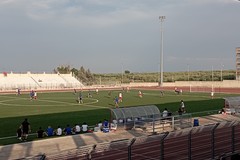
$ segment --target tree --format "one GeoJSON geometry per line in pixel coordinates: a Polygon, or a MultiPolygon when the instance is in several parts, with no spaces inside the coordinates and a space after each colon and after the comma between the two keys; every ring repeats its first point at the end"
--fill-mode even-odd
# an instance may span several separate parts
{"type": "Polygon", "coordinates": [[[91,81],[93,80],[93,75],[92,75],[90,70],[88,68],[87,71],[85,73],[87,79],[91,81]]]}
{"type": "Polygon", "coordinates": [[[71,71],[75,76],[77,76],[79,71],[75,68],[72,68],[71,71]]]}
{"type": "Polygon", "coordinates": [[[87,80],[85,73],[85,70],[83,66],[81,66],[78,72],[78,78],[79,78],[84,82],[88,81],[87,80]]]}
{"type": "Polygon", "coordinates": [[[125,70],[125,74],[130,74],[130,71],[129,70],[125,70]]]}
{"type": "Polygon", "coordinates": [[[59,72],[61,74],[68,74],[72,71],[71,70],[69,65],[66,66],[62,65],[58,67],[56,68],[58,69],[54,69],[54,72],[57,73],[59,72]]]}

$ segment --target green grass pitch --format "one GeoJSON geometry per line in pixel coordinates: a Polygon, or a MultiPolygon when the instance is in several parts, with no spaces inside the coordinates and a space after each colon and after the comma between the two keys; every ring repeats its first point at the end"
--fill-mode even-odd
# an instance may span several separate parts
{"type": "MultiPolygon", "coordinates": [[[[76,103],[78,92],[76,96],[71,92],[43,93],[38,93],[38,100],[30,100],[29,94],[23,94],[19,96],[13,95],[0,95],[0,137],[0,145],[18,142],[16,138],[3,138],[5,137],[14,136],[17,129],[25,118],[28,118],[31,125],[32,133],[35,133],[40,126],[44,129],[50,124],[54,129],[59,125],[63,128],[68,124],[72,126],[77,123],[87,122],[90,126],[96,124],[99,120],[110,119],[110,109],[115,108],[114,101],[114,97],[117,96],[120,91],[113,91],[110,98],[107,91],[100,91],[97,95],[93,90],[91,93],[93,97],[91,98],[87,98],[88,91],[83,91],[83,104],[76,103]]],[[[138,98],[138,90],[132,90],[128,92],[123,91],[123,102],[119,103],[119,107],[128,107],[133,106],[148,105],[152,104],[157,105],[161,112],[165,108],[167,108],[175,114],[180,104],[180,100],[184,100],[187,112],[190,113],[200,112],[214,110],[219,110],[223,107],[224,103],[223,97],[234,96],[229,94],[215,94],[214,100],[210,98],[210,93],[184,93],[181,95],[177,95],[173,92],[167,91],[161,97],[159,91],[143,91],[143,98],[138,98]]],[[[33,136],[31,140],[35,139],[33,136]]]]}

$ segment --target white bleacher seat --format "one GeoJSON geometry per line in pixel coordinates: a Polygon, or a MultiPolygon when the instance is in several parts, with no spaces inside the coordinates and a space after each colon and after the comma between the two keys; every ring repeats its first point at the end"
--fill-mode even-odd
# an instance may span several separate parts
{"type": "Polygon", "coordinates": [[[0,74],[0,88],[3,90],[15,90],[16,88],[27,89],[36,89],[40,88],[43,89],[52,88],[56,89],[59,88],[63,88],[67,87],[68,88],[72,88],[83,87],[83,84],[70,74],[45,74],[47,73],[41,74],[32,74],[29,72],[25,74],[22,74],[10,73],[6,75],[2,74],[0,74]]]}

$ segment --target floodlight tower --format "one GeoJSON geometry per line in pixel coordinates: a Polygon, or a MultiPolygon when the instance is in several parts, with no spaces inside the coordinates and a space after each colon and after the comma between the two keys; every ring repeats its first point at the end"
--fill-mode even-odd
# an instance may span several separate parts
{"type": "Polygon", "coordinates": [[[223,72],[222,74],[224,65],[222,63],[221,68],[221,81],[223,81],[223,72]]]}
{"type": "Polygon", "coordinates": [[[121,80],[122,78],[121,83],[122,85],[123,83],[123,62],[122,64],[122,75],[121,80]]]}
{"type": "Polygon", "coordinates": [[[166,17],[164,16],[159,16],[159,18],[161,25],[160,32],[161,30],[161,46],[160,61],[160,81],[159,85],[162,86],[163,84],[163,23],[165,18],[166,20],[166,17]]]}

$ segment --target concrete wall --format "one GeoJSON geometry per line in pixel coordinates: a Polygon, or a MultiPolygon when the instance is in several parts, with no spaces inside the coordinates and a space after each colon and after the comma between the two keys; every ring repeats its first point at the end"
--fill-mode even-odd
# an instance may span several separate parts
{"type": "MultiPolygon", "coordinates": [[[[188,81],[190,82],[186,81],[178,81],[174,83],[175,86],[190,86],[207,87],[211,87],[218,88],[216,87],[227,88],[240,88],[240,81],[234,80],[227,80],[223,81],[188,81]]],[[[173,84],[165,84],[164,86],[167,85],[165,86],[171,85],[173,84]]]]}
{"type": "MultiPolygon", "coordinates": [[[[183,81],[169,82],[163,83],[163,87],[176,87],[174,86],[183,87],[205,87],[212,88],[210,87],[219,88],[240,88],[240,81],[236,80],[225,80],[223,81],[183,81]]],[[[131,83],[129,84],[122,84],[122,86],[129,86],[133,87],[142,86],[149,86],[147,87],[154,86],[158,86],[158,83],[131,83]]]]}

